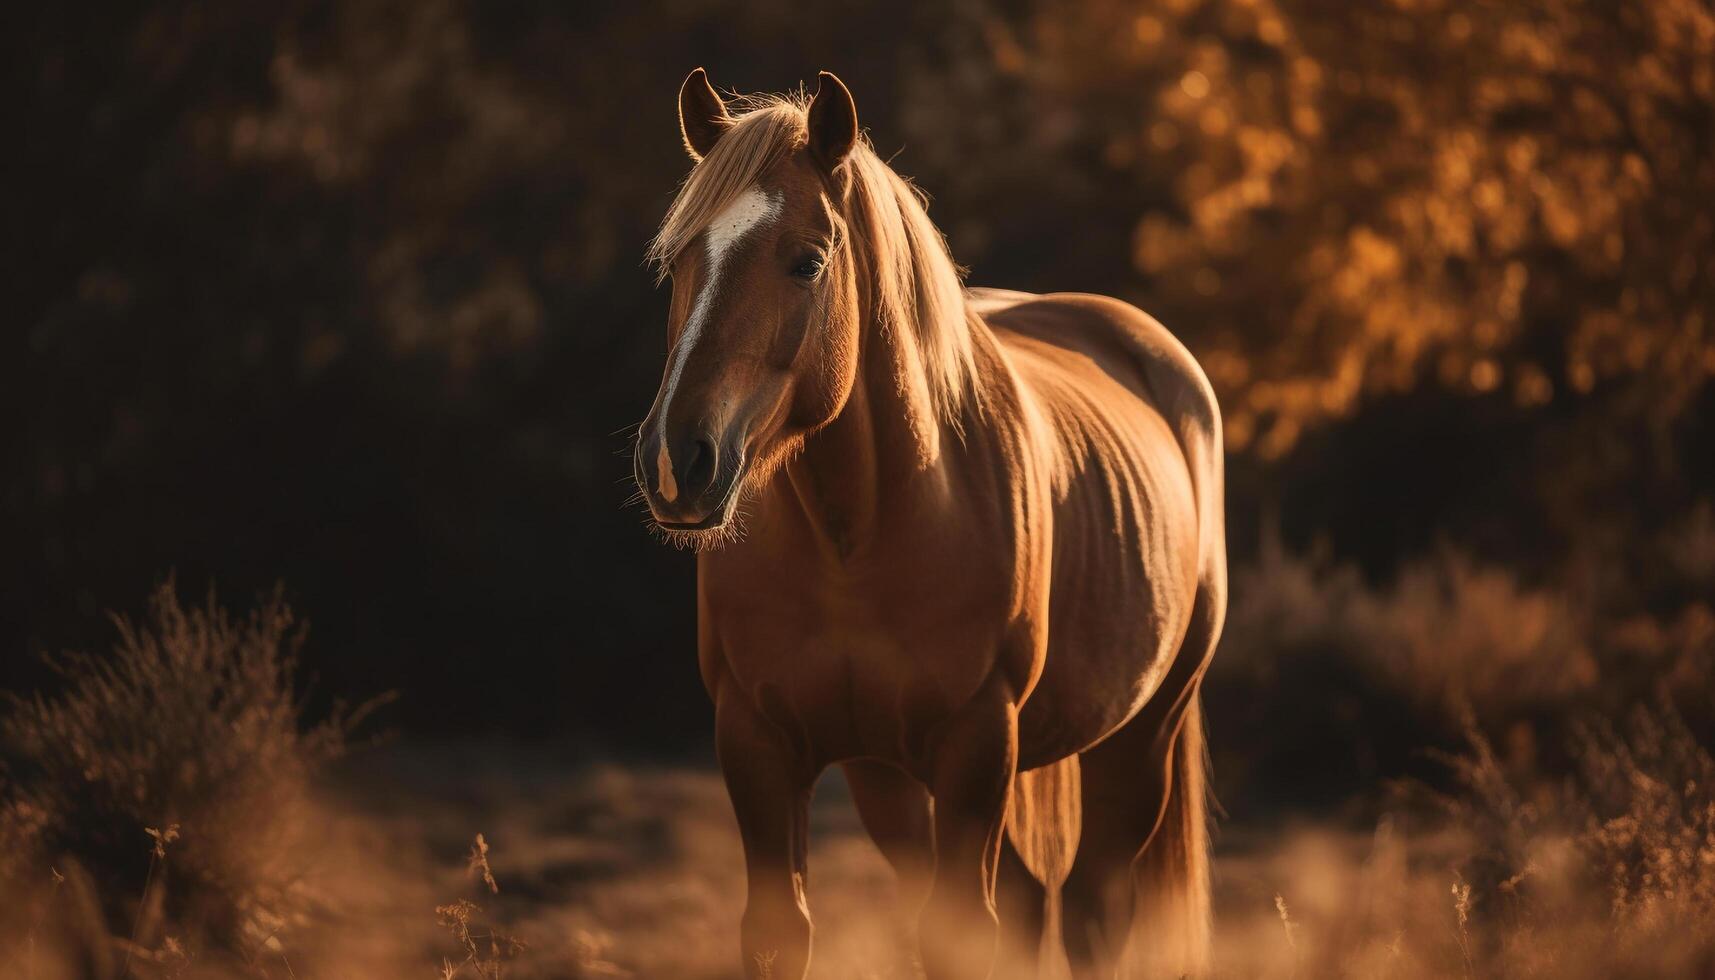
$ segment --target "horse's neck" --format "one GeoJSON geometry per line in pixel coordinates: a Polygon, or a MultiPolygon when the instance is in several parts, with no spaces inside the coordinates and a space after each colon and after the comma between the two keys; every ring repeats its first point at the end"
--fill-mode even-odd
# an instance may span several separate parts
{"type": "Polygon", "coordinates": [[[887,530],[887,515],[921,509],[900,507],[902,497],[933,491],[940,483],[934,471],[945,462],[944,451],[959,439],[940,418],[920,379],[901,378],[901,371],[917,370],[917,361],[895,345],[916,343],[905,329],[882,329],[867,312],[858,372],[846,404],[832,423],[810,436],[803,452],[786,467],[785,480],[796,506],[802,509],[811,528],[836,555],[847,555],[887,530]]]}

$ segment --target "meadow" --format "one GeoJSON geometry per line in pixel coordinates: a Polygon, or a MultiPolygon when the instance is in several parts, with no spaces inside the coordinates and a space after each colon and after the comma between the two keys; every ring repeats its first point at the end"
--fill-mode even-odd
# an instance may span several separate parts
{"type": "MultiPolygon", "coordinates": [[[[707,763],[604,757],[574,743],[385,738],[385,698],[309,720],[294,669],[301,630],[276,594],[242,615],[224,611],[212,596],[189,604],[167,583],[139,619],[115,618],[111,650],[59,658],[60,693],[8,700],[3,727],[7,779],[0,807],[7,903],[0,962],[27,977],[731,977],[733,936],[744,885],[737,836],[718,776],[707,763]]],[[[1695,602],[1667,622],[1637,621],[1594,635],[1572,596],[1536,589],[1450,552],[1377,589],[1350,568],[1286,553],[1276,542],[1236,577],[1233,617],[1209,687],[1217,793],[1225,808],[1217,833],[1217,975],[1235,977],[1691,977],[1715,966],[1715,768],[1691,691],[1708,691],[1715,615],[1695,602]]],[[[815,801],[811,896],[821,922],[815,976],[859,979],[915,976],[909,917],[894,900],[892,874],[863,834],[838,777],[828,777],[815,801]]],[[[1715,537],[1706,515],[1668,542],[1688,576],[1715,570],[1715,537]]]]}

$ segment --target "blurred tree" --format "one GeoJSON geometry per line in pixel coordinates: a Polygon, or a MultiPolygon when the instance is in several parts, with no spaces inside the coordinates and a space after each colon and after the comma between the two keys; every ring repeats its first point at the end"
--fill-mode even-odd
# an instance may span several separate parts
{"type": "Polygon", "coordinates": [[[942,106],[984,93],[998,117],[952,128],[945,113],[921,112],[915,137],[936,143],[943,165],[962,157],[982,174],[964,198],[987,196],[1018,173],[1017,153],[1047,152],[1028,179],[1052,170],[1091,173],[1118,208],[1137,210],[1129,253],[1156,308],[1193,335],[1225,399],[1230,444],[1278,458],[1306,427],[1355,411],[1366,393],[1404,390],[1426,381],[1472,392],[1505,391],[1521,408],[1588,394],[1608,379],[1641,379],[1650,394],[1643,410],[1664,418],[1682,410],[1715,372],[1715,158],[1715,12],[1696,0],[1627,5],[1565,0],[1531,5],[1404,0],[1359,6],[1288,0],[1171,0],[1160,4],[1040,2],[1013,16],[967,4],[987,42],[941,72],[927,71],[913,93],[942,106]]]}
{"type": "Polygon", "coordinates": [[[1627,540],[1706,495],[1715,326],[1715,12],[1697,0],[1628,4],[1559,0],[1535,4],[1406,0],[1354,5],[1291,0],[1201,0],[966,3],[935,58],[912,64],[906,115],[913,147],[933,163],[957,250],[976,266],[1049,287],[1112,289],[1150,309],[1193,344],[1221,393],[1230,449],[1241,450],[1236,495],[1276,500],[1300,529],[1331,529],[1376,568],[1443,535],[1484,538],[1510,558],[1560,562],[1571,547],[1624,557],[1627,540]],[[1034,217],[1046,198],[1067,211],[1059,226],[1034,217]]]}

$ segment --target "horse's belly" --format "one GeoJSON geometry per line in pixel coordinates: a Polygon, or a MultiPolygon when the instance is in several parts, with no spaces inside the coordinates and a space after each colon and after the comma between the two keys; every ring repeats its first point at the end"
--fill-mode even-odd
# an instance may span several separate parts
{"type": "Polygon", "coordinates": [[[1047,653],[1040,679],[1020,713],[1020,762],[1029,769],[1093,746],[1127,722],[1158,692],[1179,649],[1188,624],[1196,590],[1195,503],[1177,445],[1163,428],[1138,444],[1122,472],[1087,469],[1056,505],[1047,653]]]}
{"type": "Polygon", "coordinates": [[[1020,767],[1033,768],[1090,748],[1124,725],[1159,691],[1183,634],[1153,616],[1135,616],[1088,624],[1062,617],[1050,627],[1063,637],[1051,641],[1040,680],[1020,712],[1020,767]]]}

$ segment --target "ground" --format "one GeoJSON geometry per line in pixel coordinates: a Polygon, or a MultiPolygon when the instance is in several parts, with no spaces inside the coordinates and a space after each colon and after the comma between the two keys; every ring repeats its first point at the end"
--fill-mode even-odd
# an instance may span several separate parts
{"type": "MultiPolygon", "coordinates": [[[[712,767],[601,763],[568,748],[485,742],[400,744],[357,750],[329,780],[330,805],[344,820],[373,876],[367,902],[346,914],[340,957],[365,959],[376,974],[430,976],[443,959],[460,960],[460,943],[436,922],[435,907],[465,897],[479,905],[478,932],[494,928],[527,944],[505,968],[510,977],[670,977],[698,980],[735,977],[737,925],[745,890],[737,832],[718,774],[712,767]],[[493,894],[467,866],[475,834],[483,833],[499,892],[493,894]]],[[[1409,893],[1444,924],[1445,947],[1458,943],[1450,863],[1406,881],[1403,852],[1388,823],[1370,834],[1307,826],[1263,832],[1231,822],[1219,836],[1216,884],[1222,974],[1252,977],[1301,976],[1312,944],[1301,931],[1331,928],[1361,905],[1367,918],[1346,923],[1345,932],[1386,936],[1385,918],[1409,893]]],[[[859,826],[841,777],[833,770],[821,781],[814,801],[809,893],[817,928],[814,976],[831,980],[878,980],[918,976],[910,955],[910,925],[896,904],[892,874],[859,826]]],[[[1364,950],[1351,934],[1344,939],[1379,968],[1409,952],[1384,941],[1364,950]]],[[[1397,929],[1421,926],[1401,913],[1397,929]]]]}

